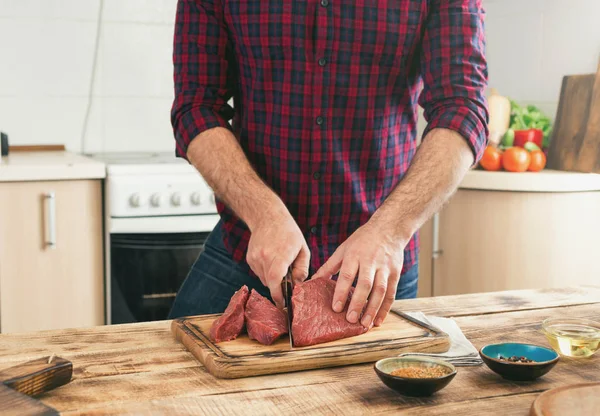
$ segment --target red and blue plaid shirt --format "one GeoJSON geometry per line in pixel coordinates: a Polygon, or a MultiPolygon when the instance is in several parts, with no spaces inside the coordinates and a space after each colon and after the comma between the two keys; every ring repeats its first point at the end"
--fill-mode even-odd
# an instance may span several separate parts
{"type": "MultiPolygon", "coordinates": [[[[219,126],[233,131],[250,162],[264,181],[281,197],[304,234],[312,254],[311,269],[316,270],[352,232],[367,221],[403,177],[416,150],[417,103],[423,107],[428,124],[425,134],[434,127],[456,130],[466,139],[478,160],[486,143],[488,114],[484,92],[487,82],[482,0],[179,0],[174,41],[175,96],[172,117],[178,155],[185,158],[189,143],[202,131],[219,126]],[[234,100],[234,109],[227,103],[232,96],[234,100]]],[[[248,228],[230,209],[219,202],[218,209],[224,222],[225,243],[236,261],[244,262],[249,238],[248,228]]],[[[404,271],[417,262],[418,238],[415,234],[405,249],[404,271]]]]}

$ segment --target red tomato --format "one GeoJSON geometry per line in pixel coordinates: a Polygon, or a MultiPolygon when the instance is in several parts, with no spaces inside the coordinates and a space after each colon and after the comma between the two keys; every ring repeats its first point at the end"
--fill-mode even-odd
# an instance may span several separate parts
{"type": "Polygon", "coordinates": [[[535,150],[530,153],[531,161],[528,168],[528,171],[537,172],[541,171],[545,167],[546,163],[546,157],[543,151],[539,150],[535,150]]]}
{"type": "Polygon", "coordinates": [[[490,171],[497,171],[501,170],[502,166],[502,154],[500,150],[492,146],[487,146],[479,163],[485,170],[490,171]]]}
{"type": "Polygon", "coordinates": [[[505,170],[512,172],[525,172],[528,168],[531,161],[531,157],[528,151],[522,148],[518,147],[511,147],[504,152],[502,159],[502,163],[505,170]]]}

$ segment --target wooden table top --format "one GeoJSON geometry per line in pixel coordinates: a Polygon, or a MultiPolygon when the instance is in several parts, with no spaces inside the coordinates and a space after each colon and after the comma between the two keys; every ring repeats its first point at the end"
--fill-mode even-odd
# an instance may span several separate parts
{"type": "MultiPolygon", "coordinates": [[[[160,322],[0,335],[0,369],[54,353],[73,362],[73,381],[40,397],[42,402],[66,414],[238,414],[246,416],[253,414],[364,414],[369,413],[431,415],[490,414],[527,415],[534,399],[544,390],[563,385],[600,380],[600,356],[580,360],[563,358],[550,373],[534,382],[505,381],[485,366],[459,368],[457,376],[448,387],[429,398],[407,398],[399,395],[382,384],[369,364],[232,380],[215,379],[172,336],[169,330],[170,320],[160,322]]],[[[454,317],[466,335],[478,349],[489,343],[512,341],[549,345],[539,330],[542,320],[548,317],[578,317],[600,319],[600,287],[587,286],[557,289],[497,292],[493,293],[416,299],[397,302],[397,306],[406,311],[421,311],[432,315],[454,317]]]]}

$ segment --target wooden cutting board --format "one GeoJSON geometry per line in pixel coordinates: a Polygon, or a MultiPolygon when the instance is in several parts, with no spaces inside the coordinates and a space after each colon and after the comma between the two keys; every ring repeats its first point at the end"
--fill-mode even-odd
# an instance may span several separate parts
{"type": "Polygon", "coordinates": [[[577,416],[596,415],[600,413],[600,383],[585,383],[555,388],[547,391],[538,396],[532,405],[530,412],[530,416],[577,416]]]}
{"type": "Polygon", "coordinates": [[[567,76],[563,78],[559,104],[548,154],[548,167],[557,170],[600,173],[600,65],[596,74],[567,76]]]}
{"type": "Polygon", "coordinates": [[[307,347],[290,348],[287,336],[281,338],[271,345],[266,346],[249,339],[245,333],[235,340],[216,344],[209,339],[209,331],[212,324],[220,315],[205,315],[174,320],[171,327],[172,333],[206,368],[213,375],[220,378],[239,378],[259,375],[281,373],[370,362],[408,352],[429,352],[436,353],[448,351],[450,344],[448,335],[399,311],[393,310],[382,326],[374,328],[362,335],[307,347]]]}

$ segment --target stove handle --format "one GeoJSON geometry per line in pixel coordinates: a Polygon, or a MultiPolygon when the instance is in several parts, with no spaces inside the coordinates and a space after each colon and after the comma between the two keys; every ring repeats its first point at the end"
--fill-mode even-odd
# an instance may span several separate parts
{"type": "Polygon", "coordinates": [[[56,248],[56,201],[55,192],[49,192],[44,194],[45,208],[45,223],[46,227],[45,246],[52,249],[56,248]]]}

